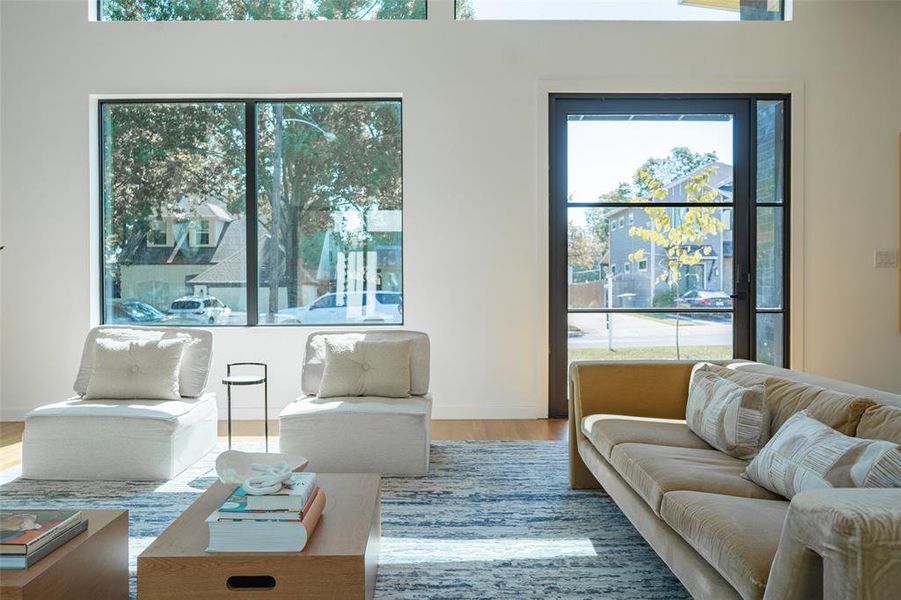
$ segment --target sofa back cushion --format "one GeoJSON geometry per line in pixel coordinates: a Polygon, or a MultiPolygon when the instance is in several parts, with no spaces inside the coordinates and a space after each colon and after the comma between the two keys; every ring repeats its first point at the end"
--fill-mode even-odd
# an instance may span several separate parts
{"type": "Polygon", "coordinates": [[[901,408],[893,406],[877,405],[866,410],[862,416],[856,432],[857,436],[863,438],[889,441],[901,445],[901,408]]]}
{"type": "Polygon", "coordinates": [[[322,331],[311,333],[307,339],[303,361],[301,383],[303,393],[312,396],[318,395],[326,359],[325,337],[351,342],[366,341],[370,342],[411,340],[410,375],[410,395],[421,396],[428,394],[430,374],[430,344],[428,335],[420,332],[404,330],[382,330],[380,331],[322,331]]]}
{"type": "Polygon", "coordinates": [[[210,370],[213,348],[213,337],[210,331],[194,328],[142,328],[111,326],[102,326],[91,329],[84,344],[80,366],[73,389],[80,396],[85,396],[93,372],[97,338],[103,338],[124,341],[156,341],[177,339],[184,341],[184,349],[179,369],[179,391],[181,397],[196,398],[202,395],[206,387],[210,370]]]}
{"type": "Polygon", "coordinates": [[[771,421],[770,432],[773,436],[794,414],[806,409],[809,415],[831,428],[850,436],[855,435],[860,420],[865,411],[876,404],[872,400],[807,384],[773,377],[767,380],[767,399],[770,406],[771,421]]]}

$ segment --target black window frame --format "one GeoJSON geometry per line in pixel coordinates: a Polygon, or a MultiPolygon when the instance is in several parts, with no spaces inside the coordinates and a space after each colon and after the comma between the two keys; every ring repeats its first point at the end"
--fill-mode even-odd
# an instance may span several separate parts
{"type": "MultiPolygon", "coordinates": [[[[717,205],[732,209],[732,228],[745,243],[735,245],[735,276],[733,282],[734,305],[731,309],[694,308],[680,312],[727,313],[733,314],[733,346],[735,358],[755,360],[757,355],[757,321],[760,314],[782,314],[782,366],[790,367],[791,157],[791,94],[624,94],[550,93],[548,99],[549,130],[548,147],[549,173],[548,203],[549,247],[548,416],[568,417],[568,314],[573,313],[665,313],[678,312],[673,308],[633,308],[573,309],[569,305],[566,277],[568,263],[567,248],[568,209],[572,207],[596,207],[612,203],[598,202],[573,202],[568,199],[566,131],[568,114],[589,114],[604,106],[601,112],[624,114],[663,114],[673,110],[661,110],[661,100],[680,104],[687,112],[716,114],[726,112],[721,107],[732,106],[738,122],[746,125],[736,128],[734,138],[735,168],[743,161],[748,169],[734,169],[734,201],[717,205]],[[783,177],[782,202],[757,202],[757,103],[762,101],[781,101],[783,105],[783,177]],[[766,207],[782,208],[782,308],[757,308],[757,211],[766,207]]],[[[655,202],[655,206],[682,206],[686,204],[655,202]]]]}
{"type": "Polygon", "coordinates": [[[268,104],[363,102],[396,102],[400,111],[401,217],[401,252],[400,271],[401,289],[399,293],[403,296],[405,284],[405,253],[404,218],[403,214],[405,201],[404,156],[404,122],[402,97],[360,97],[348,96],[344,97],[276,97],[272,98],[260,97],[129,98],[99,99],[97,103],[98,141],[97,145],[98,171],[99,236],[97,240],[99,251],[100,325],[108,324],[106,317],[106,267],[104,249],[106,215],[104,197],[104,181],[105,165],[103,115],[104,107],[112,105],[143,104],[243,104],[245,113],[244,127],[245,139],[245,209],[246,231],[245,255],[247,267],[246,276],[246,289],[247,317],[245,323],[236,325],[206,324],[200,325],[186,324],[185,327],[211,327],[230,328],[253,327],[289,328],[304,327],[337,328],[345,327],[402,327],[405,323],[404,313],[400,314],[400,322],[384,323],[375,322],[306,324],[302,323],[259,323],[259,316],[258,205],[257,166],[258,161],[257,150],[257,104],[268,104]]]}

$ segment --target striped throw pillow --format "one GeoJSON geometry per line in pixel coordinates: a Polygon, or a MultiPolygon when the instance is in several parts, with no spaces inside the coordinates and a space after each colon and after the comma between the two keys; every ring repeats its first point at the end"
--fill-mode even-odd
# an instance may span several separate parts
{"type": "Polygon", "coordinates": [[[765,388],[762,384],[745,387],[704,369],[697,371],[691,385],[686,410],[686,421],[689,428],[713,447],[736,458],[747,459],[753,458],[768,439],[769,427],[769,417],[765,388]]]}
{"type": "Polygon", "coordinates": [[[789,418],[745,470],[745,476],[759,485],[789,499],[802,490],[830,488],[901,488],[901,446],[888,441],[870,440],[847,436],[818,421],[804,409],[789,418]]]}

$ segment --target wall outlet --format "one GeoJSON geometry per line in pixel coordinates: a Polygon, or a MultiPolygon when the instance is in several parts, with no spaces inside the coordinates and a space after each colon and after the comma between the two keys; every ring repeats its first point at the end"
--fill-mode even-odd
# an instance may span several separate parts
{"type": "Polygon", "coordinates": [[[898,252],[895,250],[877,250],[874,254],[874,268],[891,268],[893,269],[898,267],[898,252]]]}

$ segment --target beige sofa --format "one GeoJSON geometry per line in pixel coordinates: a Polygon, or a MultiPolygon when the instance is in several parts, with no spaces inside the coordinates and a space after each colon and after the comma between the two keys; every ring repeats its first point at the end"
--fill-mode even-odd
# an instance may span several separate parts
{"type": "MultiPolygon", "coordinates": [[[[603,488],[695,598],[719,600],[729,598],[901,598],[901,490],[859,489],[804,491],[789,501],[741,477],[747,462],[716,451],[689,430],[684,421],[685,405],[695,362],[603,362],[577,361],[570,368],[570,481],[573,488],[603,488]]],[[[901,396],[835,380],[755,363],[735,361],[720,365],[729,368],[728,377],[741,384],[799,382],[803,386],[789,386],[795,396],[781,403],[782,418],[810,401],[818,402],[817,387],[858,397],[840,427],[850,434],[901,443],[901,396]]]]}

